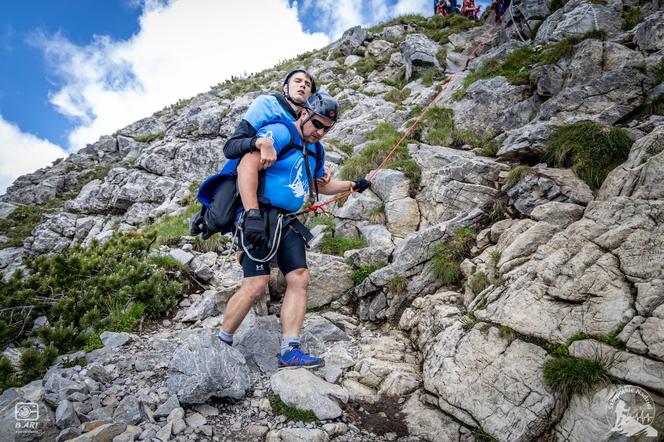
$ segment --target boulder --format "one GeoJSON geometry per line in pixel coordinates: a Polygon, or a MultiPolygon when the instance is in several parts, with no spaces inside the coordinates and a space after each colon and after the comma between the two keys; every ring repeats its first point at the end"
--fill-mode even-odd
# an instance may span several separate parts
{"type": "Polygon", "coordinates": [[[564,121],[571,118],[577,120],[586,119],[593,120],[612,125],[644,103],[647,97],[647,92],[654,87],[653,79],[643,72],[638,62],[632,62],[621,67],[607,72],[597,78],[592,79],[576,86],[567,88],[541,105],[538,115],[538,120],[547,120],[564,121]],[[616,87],[617,83],[621,87],[616,87]]]}
{"type": "Polygon", "coordinates": [[[367,38],[368,33],[366,29],[363,29],[359,26],[355,26],[345,31],[340,39],[335,43],[334,48],[338,49],[345,55],[350,55],[353,51],[361,46],[367,38]]]}
{"type": "Polygon", "coordinates": [[[449,148],[433,146],[421,146],[419,150],[412,156],[422,169],[422,178],[423,188],[416,197],[423,219],[429,226],[452,219],[477,207],[481,207],[489,203],[499,196],[499,192],[496,188],[500,176],[500,172],[509,170],[507,166],[488,158],[476,156],[471,153],[449,148]]]}
{"type": "Polygon", "coordinates": [[[426,69],[431,68],[440,69],[440,65],[437,59],[437,53],[439,49],[438,45],[423,34],[409,34],[406,38],[400,45],[400,51],[404,59],[406,67],[405,79],[408,81],[415,75],[426,69]]]}
{"type": "Polygon", "coordinates": [[[664,11],[658,11],[648,17],[634,29],[634,40],[641,51],[653,52],[661,49],[664,45],[664,11]]]}
{"type": "Polygon", "coordinates": [[[623,196],[648,200],[664,198],[664,126],[660,126],[647,135],[637,140],[632,147],[628,159],[620,166],[616,168],[608,175],[598,193],[598,198],[603,200],[617,196],[623,196]]]}
{"type": "Polygon", "coordinates": [[[547,386],[542,375],[543,366],[549,358],[545,350],[533,344],[502,336],[498,328],[485,324],[477,324],[466,333],[461,323],[457,322],[434,338],[434,344],[423,365],[424,388],[438,396],[438,404],[442,411],[469,426],[479,428],[499,440],[520,441],[536,440],[545,432],[551,421],[556,421],[563,411],[563,399],[547,386]]]}
{"type": "Polygon", "coordinates": [[[240,328],[236,331],[234,339],[234,348],[241,352],[244,357],[249,368],[255,371],[259,370],[265,373],[272,373],[277,370],[277,356],[280,352],[280,347],[281,325],[279,320],[275,315],[263,316],[258,316],[251,314],[245,318],[240,328]]]}
{"type": "Polygon", "coordinates": [[[468,130],[484,136],[489,136],[525,125],[531,120],[533,114],[537,112],[539,105],[535,99],[529,99],[529,86],[518,86],[510,84],[505,77],[499,76],[488,79],[475,81],[467,90],[463,98],[451,105],[454,112],[454,126],[460,130],[468,130]]]}
{"type": "Polygon", "coordinates": [[[348,402],[349,395],[342,387],[327,382],[319,378],[307,369],[299,368],[290,370],[281,370],[272,375],[270,379],[271,389],[286,405],[300,409],[313,411],[319,420],[339,418],[343,413],[339,404],[348,402]]]}
{"type": "Polygon", "coordinates": [[[531,218],[537,221],[544,221],[563,229],[582,218],[585,207],[576,204],[557,202],[554,201],[540,205],[534,208],[531,213],[531,218]]]}
{"type": "Polygon", "coordinates": [[[506,188],[506,192],[516,210],[525,215],[529,216],[535,207],[554,201],[582,205],[586,205],[593,200],[593,194],[588,185],[576,176],[572,170],[568,169],[549,168],[539,165],[529,169],[522,175],[516,184],[506,188]]]}
{"type": "Polygon", "coordinates": [[[237,399],[243,398],[250,384],[249,373],[244,357],[240,352],[222,342],[214,335],[189,335],[184,342],[175,351],[170,362],[167,383],[171,394],[176,394],[181,403],[190,404],[204,403],[211,397],[229,397],[237,399]]]}
{"type": "Polygon", "coordinates": [[[353,283],[350,276],[352,272],[352,268],[346,263],[343,258],[330,255],[314,253],[307,253],[307,263],[310,270],[311,277],[308,292],[307,308],[310,309],[320,307],[329,303],[341,297],[353,287],[353,283]]]}
{"type": "Polygon", "coordinates": [[[662,227],[653,221],[664,214],[664,204],[618,197],[607,201],[590,202],[583,218],[554,235],[521,265],[504,275],[506,281],[503,286],[494,288],[482,298],[488,304],[485,310],[477,310],[476,315],[513,328],[523,334],[539,337],[551,342],[563,343],[578,332],[604,337],[629,320],[635,315],[629,281],[649,283],[661,277],[664,245],[662,227]]]}
{"type": "Polygon", "coordinates": [[[543,43],[558,42],[567,37],[580,36],[594,30],[605,31],[610,34],[619,31],[619,21],[615,18],[621,16],[622,10],[622,2],[612,2],[605,4],[592,3],[585,0],[571,0],[562,7],[547,17],[538,29],[534,42],[543,43]]]}
{"type": "Polygon", "coordinates": [[[501,161],[513,161],[524,162],[534,160],[539,160],[547,148],[546,145],[552,133],[556,126],[548,122],[534,122],[509,131],[499,150],[496,155],[496,158],[501,161]]]}

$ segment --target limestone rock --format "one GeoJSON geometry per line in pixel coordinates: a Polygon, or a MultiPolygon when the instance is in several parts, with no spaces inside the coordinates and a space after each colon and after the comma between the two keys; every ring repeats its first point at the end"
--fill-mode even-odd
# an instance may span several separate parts
{"type": "Polygon", "coordinates": [[[267,433],[265,440],[267,442],[298,442],[302,441],[313,442],[327,442],[330,440],[328,434],[324,431],[319,429],[299,428],[284,428],[280,430],[273,430],[267,433]]]}
{"type": "Polygon", "coordinates": [[[487,158],[475,156],[471,153],[443,147],[423,146],[413,156],[422,169],[422,177],[423,189],[416,197],[423,217],[429,226],[452,219],[488,203],[498,196],[499,192],[496,188],[500,172],[508,170],[507,166],[487,158]]]}
{"type": "Polygon", "coordinates": [[[616,16],[621,16],[621,10],[616,10],[615,3],[610,3],[606,5],[591,3],[584,0],[571,0],[560,9],[547,17],[539,28],[535,40],[537,42],[556,42],[571,36],[580,36],[590,31],[597,30],[602,30],[611,33],[618,31],[616,16]]]}
{"type": "Polygon", "coordinates": [[[338,404],[348,402],[348,393],[341,387],[322,380],[306,369],[298,369],[277,371],[270,379],[272,391],[279,396],[284,403],[292,407],[313,411],[318,419],[333,419],[342,415],[342,411],[338,404]]]}
{"type": "Polygon", "coordinates": [[[582,218],[585,208],[576,204],[557,202],[554,201],[535,207],[531,213],[531,218],[537,221],[543,221],[557,226],[563,229],[582,218]]]}
{"type": "Polygon", "coordinates": [[[529,216],[535,207],[553,201],[584,205],[588,204],[593,198],[592,192],[586,183],[581,180],[569,169],[560,169],[537,166],[528,170],[515,185],[507,188],[506,192],[513,202],[514,207],[521,213],[529,216]]]}
{"type": "Polygon", "coordinates": [[[531,256],[529,261],[505,275],[507,281],[503,286],[495,288],[483,298],[489,302],[485,310],[477,310],[477,316],[509,326],[524,334],[537,336],[552,342],[561,343],[578,332],[604,337],[620,325],[629,321],[635,314],[628,281],[651,281],[661,276],[664,259],[661,226],[654,222],[664,211],[664,204],[635,200],[620,197],[606,201],[590,203],[582,219],[554,236],[531,256]]]}
{"type": "Polygon", "coordinates": [[[528,87],[511,85],[505,77],[499,76],[484,80],[475,81],[467,90],[463,99],[453,104],[454,118],[455,127],[461,128],[475,132],[482,135],[492,135],[522,126],[530,121],[533,111],[537,112],[537,104],[528,102],[529,92],[528,87]]]}
{"type": "Polygon", "coordinates": [[[279,340],[281,327],[279,320],[276,316],[272,315],[268,316],[259,316],[251,315],[246,317],[241,326],[235,333],[234,344],[234,348],[241,352],[245,358],[248,367],[253,370],[259,370],[265,373],[272,373],[277,370],[277,355],[280,351],[280,344],[279,340]]]}
{"type": "Polygon", "coordinates": [[[653,51],[657,51],[664,47],[664,12],[660,11],[649,16],[634,29],[634,39],[640,50],[649,52],[653,51]]]}
{"type": "Polygon", "coordinates": [[[187,309],[184,315],[180,320],[183,322],[193,322],[213,316],[217,313],[217,292],[214,290],[207,290],[187,309]]]}
{"type": "Polygon", "coordinates": [[[203,403],[213,396],[239,399],[243,397],[249,385],[249,376],[245,360],[240,352],[222,343],[216,336],[208,335],[190,335],[180,347],[175,351],[169,364],[168,387],[172,394],[176,394],[181,403],[203,403]]]}
{"type": "Polygon", "coordinates": [[[628,383],[642,386],[662,394],[664,391],[664,362],[654,361],[645,357],[618,350],[606,344],[590,339],[587,339],[573,342],[569,347],[570,355],[579,358],[603,361],[608,361],[607,370],[609,374],[628,383]]]}
{"type": "Polygon", "coordinates": [[[352,271],[351,267],[344,262],[343,258],[324,254],[312,253],[307,253],[307,260],[308,266],[312,275],[308,291],[308,300],[307,305],[308,309],[320,307],[327,304],[340,297],[353,287],[353,283],[350,277],[352,271]]]}
{"type": "Polygon", "coordinates": [[[607,199],[614,196],[624,196],[648,200],[664,198],[664,126],[660,126],[652,132],[636,141],[632,147],[627,161],[609,173],[598,193],[598,199],[607,199]]]}
{"type": "Polygon", "coordinates": [[[645,93],[654,86],[653,80],[639,68],[639,63],[631,62],[577,86],[567,88],[544,103],[539,109],[538,120],[550,120],[563,121],[569,118],[579,119],[589,119],[608,124],[614,124],[633,110],[644,103],[647,97],[645,93]],[[619,89],[614,86],[620,84],[619,89]]]}
{"type": "Polygon", "coordinates": [[[366,29],[362,29],[359,25],[349,29],[344,32],[341,38],[334,46],[341,51],[344,55],[349,55],[356,49],[361,46],[366,39],[368,34],[366,29]]]}
{"type": "Polygon", "coordinates": [[[419,394],[413,394],[404,404],[402,408],[409,434],[421,440],[433,442],[440,441],[448,441],[457,440],[461,441],[470,440],[470,431],[441,411],[426,405],[421,402],[419,394]]]}
{"type": "Polygon", "coordinates": [[[534,159],[539,159],[546,150],[546,145],[556,125],[545,122],[535,122],[507,131],[507,135],[495,157],[502,161],[511,161],[515,160],[522,161],[534,159]]]}
{"type": "Polygon", "coordinates": [[[439,46],[423,34],[409,34],[406,38],[400,45],[400,50],[406,65],[406,72],[405,76],[406,80],[410,80],[415,75],[423,70],[433,67],[439,69],[441,68],[436,56],[439,48],[439,46]]]}
{"type": "Polygon", "coordinates": [[[457,323],[436,336],[433,348],[424,362],[423,371],[425,389],[437,395],[440,409],[467,425],[480,428],[499,440],[524,441],[537,439],[546,429],[550,420],[555,420],[562,412],[562,398],[548,388],[541,374],[543,366],[549,357],[543,349],[535,345],[517,340],[510,340],[502,336],[497,328],[480,324],[465,333],[461,323],[457,323]]]}

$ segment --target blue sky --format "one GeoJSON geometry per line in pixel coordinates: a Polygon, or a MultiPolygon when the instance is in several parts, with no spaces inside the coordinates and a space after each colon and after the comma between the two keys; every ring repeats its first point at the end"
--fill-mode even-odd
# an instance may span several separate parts
{"type": "Polygon", "coordinates": [[[432,0],[264,0],[245,2],[230,0],[19,0],[0,3],[0,158],[0,195],[18,175],[33,171],[92,142],[181,98],[190,97],[234,75],[258,71],[309,50],[323,47],[339,37],[344,30],[355,25],[369,26],[406,13],[432,14],[432,0]]]}

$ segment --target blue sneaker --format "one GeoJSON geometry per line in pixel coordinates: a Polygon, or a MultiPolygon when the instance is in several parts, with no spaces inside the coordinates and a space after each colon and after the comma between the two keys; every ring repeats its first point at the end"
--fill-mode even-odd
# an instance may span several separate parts
{"type": "Polygon", "coordinates": [[[299,346],[292,346],[290,351],[284,355],[279,355],[278,360],[278,368],[310,368],[323,367],[325,364],[324,359],[311,356],[301,351],[299,346]]]}

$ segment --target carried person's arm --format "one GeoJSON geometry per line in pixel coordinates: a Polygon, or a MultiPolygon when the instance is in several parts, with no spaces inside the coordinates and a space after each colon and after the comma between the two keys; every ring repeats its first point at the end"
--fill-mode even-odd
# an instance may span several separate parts
{"type": "Polygon", "coordinates": [[[259,152],[252,152],[252,153],[245,155],[239,163],[237,169],[238,178],[237,179],[239,192],[245,212],[251,209],[258,208],[258,200],[257,196],[258,184],[258,175],[261,168],[261,160],[259,152]]]}

